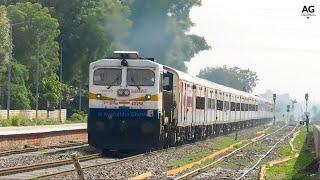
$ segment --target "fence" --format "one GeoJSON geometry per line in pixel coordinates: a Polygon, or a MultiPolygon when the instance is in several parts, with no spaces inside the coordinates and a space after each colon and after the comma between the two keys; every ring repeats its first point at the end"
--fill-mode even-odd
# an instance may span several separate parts
{"type": "MultiPolygon", "coordinates": [[[[20,117],[28,119],[35,119],[36,117],[36,110],[10,110],[10,118],[15,117],[20,117]]],[[[45,110],[38,110],[38,118],[41,119],[56,120],[60,120],[60,110],[49,111],[45,110]]],[[[0,119],[7,119],[7,110],[0,110],[0,119]]],[[[61,112],[61,120],[64,121],[66,120],[66,109],[62,109],[61,112]]]]}

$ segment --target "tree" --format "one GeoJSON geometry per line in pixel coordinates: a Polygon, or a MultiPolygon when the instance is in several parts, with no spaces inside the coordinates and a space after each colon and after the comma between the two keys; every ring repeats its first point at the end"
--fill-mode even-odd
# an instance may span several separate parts
{"type": "MultiPolygon", "coordinates": [[[[57,75],[53,74],[52,76],[49,76],[42,79],[40,85],[41,93],[43,98],[41,102],[45,103],[46,101],[50,103],[50,107],[56,107],[58,104],[60,100],[62,100],[63,96],[62,98],[61,90],[65,90],[67,88],[66,85],[60,82],[57,75]]],[[[44,103],[43,106],[46,106],[44,103]]]]}
{"type": "Polygon", "coordinates": [[[61,34],[58,41],[63,41],[63,54],[64,60],[63,67],[64,71],[63,78],[69,83],[81,80],[82,83],[86,82],[88,77],[88,69],[89,63],[108,56],[112,54],[113,50],[119,49],[119,44],[126,35],[128,30],[130,27],[130,22],[128,18],[130,12],[127,6],[124,6],[120,1],[108,0],[74,0],[70,1],[60,0],[39,0],[37,1],[45,6],[50,7],[52,15],[58,19],[60,23],[60,28],[61,34]]]}
{"type": "Polygon", "coordinates": [[[190,9],[194,6],[198,6],[201,4],[201,0],[164,0],[160,1],[140,0],[135,0],[127,3],[131,10],[131,14],[130,18],[133,23],[133,25],[129,32],[129,34],[123,44],[125,49],[132,49],[140,51],[144,56],[155,57],[158,62],[173,67],[183,71],[186,71],[185,61],[189,61],[198,52],[209,49],[210,47],[206,42],[203,37],[187,34],[193,25],[189,16],[190,9]]]}
{"type": "MultiPolygon", "coordinates": [[[[56,39],[59,34],[58,25],[58,20],[50,16],[48,8],[44,8],[39,4],[26,2],[28,3],[18,3],[15,5],[8,6],[8,13],[11,23],[15,25],[13,29],[14,56],[17,62],[27,68],[30,75],[25,84],[24,84],[28,90],[29,99],[31,102],[32,107],[35,107],[35,93],[37,78],[37,62],[36,57],[39,41],[39,57],[40,83],[43,79],[47,79],[55,75],[59,64],[59,48],[56,39]]],[[[44,95],[40,94],[40,99],[45,99],[44,95]]]]}
{"type": "MultiPolygon", "coordinates": [[[[7,17],[7,12],[6,7],[2,6],[0,6],[0,92],[1,96],[0,97],[4,97],[5,91],[6,91],[5,86],[6,78],[5,74],[7,70],[7,65],[9,58],[9,21],[7,17]]],[[[0,102],[0,108],[1,106],[1,100],[0,102]]]]}
{"type": "Polygon", "coordinates": [[[254,72],[248,69],[241,69],[237,67],[231,67],[224,66],[220,67],[209,67],[202,70],[199,72],[198,77],[206,79],[213,82],[233,88],[243,91],[250,92],[252,92],[253,88],[256,87],[257,83],[259,80],[256,72],[254,72]]]}
{"type": "Polygon", "coordinates": [[[30,98],[29,100],[30,93],[26,87],[26,82],[28,81],[29,77],[29,73],[27,68],[25,65],[19,64],[16,60],[12,62],[12,73],[11,92],[11,109],[29,109],[31,108],[30,103],[30,98]]]}

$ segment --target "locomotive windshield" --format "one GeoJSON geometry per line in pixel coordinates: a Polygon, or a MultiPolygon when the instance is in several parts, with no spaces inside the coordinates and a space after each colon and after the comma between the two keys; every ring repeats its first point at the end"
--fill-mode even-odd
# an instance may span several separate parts
{"type": "Polygon", "coordinates": [[[127,72],[127,85],[130,86],[153,86],[155,82],[155,75],[153,71],[148,69],[128,69],[127,72]]]}
{"type": "Polygon", "coordinates": [[[122,79],[122,71],[121,69],[111,68],[102,68],[94,71],[93,83],[94,85],[109,86],[120,86],[122,79]]]}

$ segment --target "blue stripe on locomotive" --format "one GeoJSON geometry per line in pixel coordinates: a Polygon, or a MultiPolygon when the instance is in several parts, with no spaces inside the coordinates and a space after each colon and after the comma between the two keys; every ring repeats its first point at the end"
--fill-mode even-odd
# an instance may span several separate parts
{"type": "Polygon", "coordinates": [[[159,141],[160,127],[160,122],[158,116],[158,110],[138,109],[89,109],[88,128],[88,140],[90,145],[99,149],[149,149],[157,146],[159,141]]]}

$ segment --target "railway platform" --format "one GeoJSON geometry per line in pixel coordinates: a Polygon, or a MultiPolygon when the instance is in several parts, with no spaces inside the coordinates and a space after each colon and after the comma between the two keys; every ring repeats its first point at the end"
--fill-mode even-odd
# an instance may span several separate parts
{"type": "Polygon", "coordinates": [[[33,147],[42,147],[71,142],[87,142],[87,123],[79,123],[75,124],[52,125],[38,126],[13,127],[0,127],[0,151],[6,150],[17,149],[21,149],[33,147]]]}

